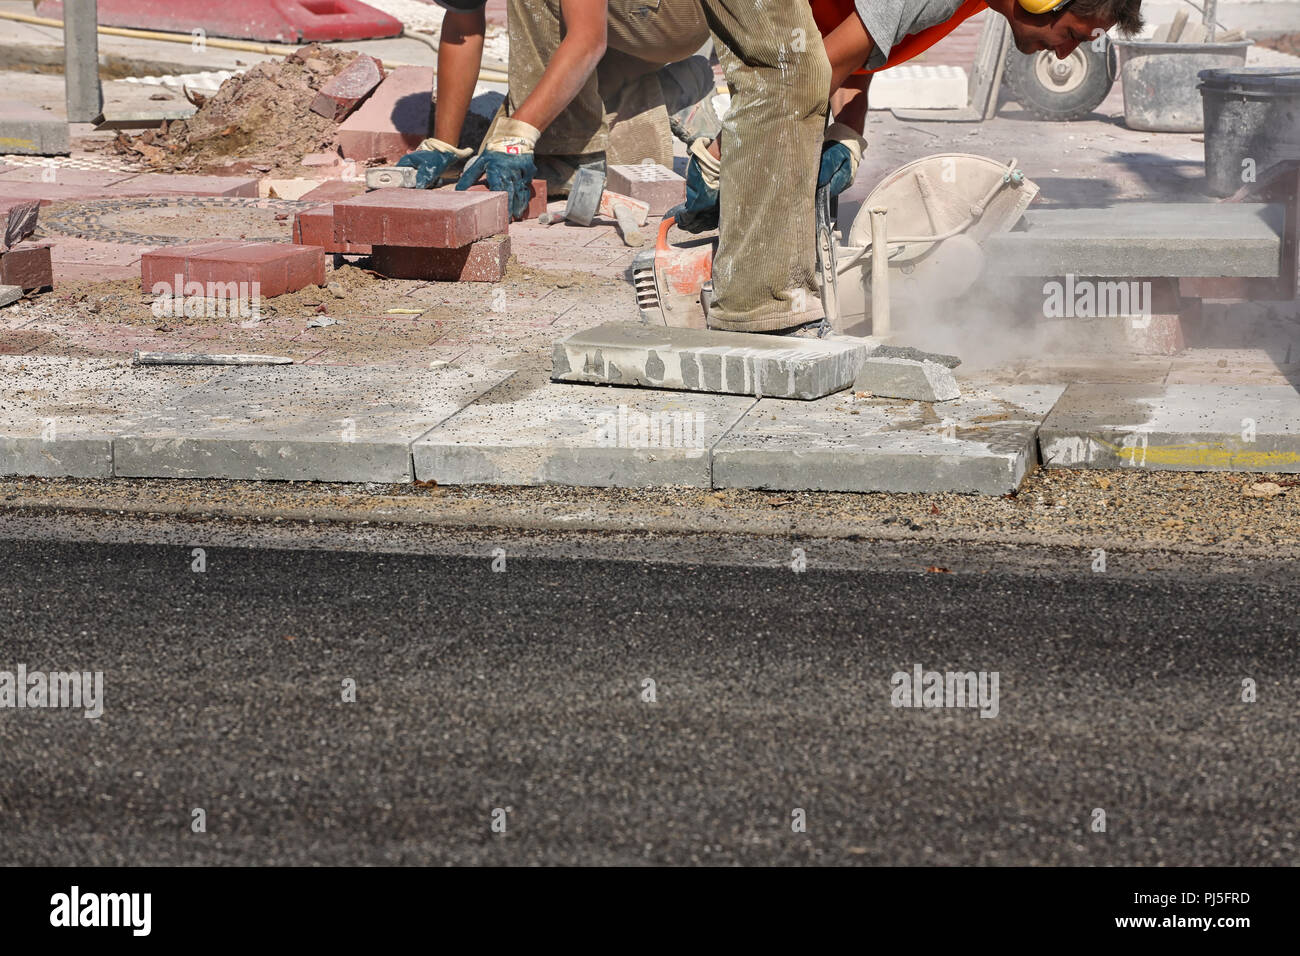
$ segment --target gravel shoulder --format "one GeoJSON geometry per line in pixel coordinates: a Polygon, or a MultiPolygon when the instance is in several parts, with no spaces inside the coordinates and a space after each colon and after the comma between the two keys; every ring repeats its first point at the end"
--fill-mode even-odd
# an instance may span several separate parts
{"type": "Polygon", "coordinates": [[[915,542],[1081,548],[1294,561],[1300,554],[1300,481],[1284,476],[1201,473],[1040,470],[1030,476],[1017,495],[991,498],[951,494],[770,493],[734,490],[445,487],[431,484],[387,485],[160,480],[13,479],[0,481],[0,519],[28,519],[51,515],[155,516],[200,523],[207,520],[336,525],[344,529],[423,527],[465,531],[508,531],[522,534],[585,533],[682,536],[703,535],[856,541],[915,542]],[[1283,489],[1270,499],[1242,494],[1257,482],[1273,480],[1283,489]]]}

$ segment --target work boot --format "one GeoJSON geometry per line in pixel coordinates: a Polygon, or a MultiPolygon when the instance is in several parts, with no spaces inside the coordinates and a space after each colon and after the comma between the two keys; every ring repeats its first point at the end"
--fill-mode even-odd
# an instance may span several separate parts
{"type": "Polygon", "coordinates": [[[833,330],[828,319],[820,307],[791,315],[791,324],[780,328],[748,329],[725,329],[715,326],[711,320],[711,308],[714,298],[714,289],[712,280],[705,282],[701,290],[700,301],[705,320],[705,327],[712,330],[809,338],[823,338],[833,330]]]}
{"type": "Polygon", "coordinates": [[[606,157],[604,153],[535,156],[538,178],[545,178],[547,183],[548,201],[567,197],[571,191],[573,182],[580,168],[593,166],[604,172],[606,168],[606,157]]]}

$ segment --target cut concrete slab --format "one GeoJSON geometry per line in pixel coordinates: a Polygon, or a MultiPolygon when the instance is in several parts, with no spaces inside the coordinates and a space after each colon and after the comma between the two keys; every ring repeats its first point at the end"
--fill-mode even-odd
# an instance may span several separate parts
{"type": "Polygon", "coordinates": [[[1008,386],[972,389],[958,401],[937,408],[931,404],[833,396],[809,403],[764,399],[714,448],[714,486],[780,490],[1007,494],[1016,489],[1037,460],[1036,432],[1040,423],[1062,393],[1063,386],[1008,386]]]}
{"type": "Polygon", "coordinates": [[[229,369],[168,411],[142,418],[114,440],[115,474],[125,477],[147,477],[396,482],[412,480],[410,444],[510,374],[507,370],[447,368],[418,375],[399,368],[293,366],[229,369]]]}
{"type": "Polygon", "coordinates": [[[417,478],[446,484],[567,485],[600,487],[711,486],[711,449],[756,401],[751,397],[729,395],[680,395],[653,389],[577,387],[549,382],[543,372],[518,373],[415,443],[412,448],[417,478]]]}
{"type": "Polygon", "coordinates": [[[1300,395],[1293,386],[1153,385],[1071,385],[1040,429],[1040,445],[1045,468],[1134,468],[1180,471],[1300,472],[1300,395]]]}
{"type": "Polygon", "coordinates": [[[863,362],[853,386],[855,392],[863,391],[880,398],[895,398],[927,402],[947,402],[959,398],[961,394],[950,367],[936,362],[901,358],[879,357],[873,354],[863,362]]]}
{"type": "Polygon", "coordinates": [[[1024,214],[1024,229],[992,236],[984,244],[990,273],[1003,276],[1194,277],[1276,277],[1279,271],[1285,210],[1281,204],[1127,203],[1110,207],[1030,210],[1024,214]]]}
{"type": "Polygon", "coordinates": [[[632,386],[813,400],[850,386],[871,344],[868,340],[840,336],[823,339],[725,332],[624,323],[610,323],[570,335],[554,344],[552,379],[559,381],[632,386]]]}
{"type": "Polygon", "coordinates": [[[113,476],[112,440],[138,413],[162,412],[176,406],[188,392],[214,377],[214,369],[176,368],[142,370],[119,361],[74,359],[50,356],[4,356],[0,358],[0,475],[55,477],[104,478],[113,476]]]}

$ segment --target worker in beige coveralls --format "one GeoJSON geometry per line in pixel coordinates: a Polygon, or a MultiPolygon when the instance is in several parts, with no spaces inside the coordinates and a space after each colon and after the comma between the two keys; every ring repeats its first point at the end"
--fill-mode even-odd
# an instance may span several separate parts
{"type": "MultiPolygon", "coordinates": [[[[720,247],[715,262],[709,323],[717,328],[772,331],[804,323],[793,304],[816,299],[813,252],[814,213],[812,197],[828,104],[830,67],[806,0],[509,0],[510,79],[505,118],[497,120],[482,153],[463,173],[457,187],[466,188],[485,177],[490,188],[509,192],[514,214],[523,212],[538,150],[562,154],[588,154],[600,141],[606,120],[600,81],[618,69],[643,71],[689,57],[712,36],[733,94],[720,170],[729,185],[721,199],[720,247]],[[619,54],[608,71],[597,68],[610,53],[619,54]]],[[[400,163],[418,167],[428,186],[450,164],[463,158],[447,138],[433,138],[400,163]],[[423,165],[442,164],[435,174],[426,174],[423,165]]],[[[437,0],[448,8],[481,8],[483,0],[437,0]]],[[[442,129],[445,74],[440,66],[438,128],[442,129]]]]}
{"type": "MultiPolygon", "coordinates": [[[[698,137],[715,138],[722,128],[711,101],[715,91],[713,71],[706,55],[696,55],[710,35],[697,1],[656,9],[657,3],[612,2],[606,12],[605,3],[547,3],[543,0],[512,4],[509,12],[510,78],[505,114],[511,121],[493,130],[541,134],[532,145],[539,178],[546,178],[551,197],[565,195],[578,168],[608,162],[672,164],[673,148],[669,128],[688,144],[698,137]]],[[[446,9],[439,46],[434,135],[398,164],[416,168],[418,187],[432,188],[447,170],[472,155],[474,150],[457,148],[482,64],[486,27],[485,0],[431,0],[446,9]]],[[[487,170],[490,176],[503,176],[501,168],[487,170]]]]}

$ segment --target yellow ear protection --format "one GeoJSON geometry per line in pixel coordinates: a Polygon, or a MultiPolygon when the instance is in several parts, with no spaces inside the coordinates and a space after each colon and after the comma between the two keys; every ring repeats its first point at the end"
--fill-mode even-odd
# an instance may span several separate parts
{"type": "Polygon", "coordinates": [[[1035,14],[1050,14],[1059,13],[1071,4],[1074,0],[1018,0],[1020,6],[1028,12],[1035,14]]]}

